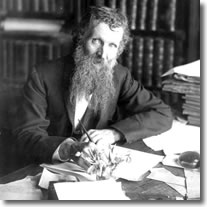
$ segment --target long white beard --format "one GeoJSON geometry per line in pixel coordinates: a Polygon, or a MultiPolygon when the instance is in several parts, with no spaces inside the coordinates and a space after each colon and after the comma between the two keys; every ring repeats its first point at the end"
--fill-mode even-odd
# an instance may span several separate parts
{"type": "Polygon", "coordinates": [[[116,64],[116,58],[108,63],[104,63],[102,59],[97,58],[96,54],[90,55],[85,55],[83,48],[80,44],[76,49],[74,54],[74,58],[76,66],[75,72],[72,81],[72,86],[71,88],[70,99],[73,104],[77,95],[84,95],[88,100],[89,95],[92,94],[92,99],[89,105],[89,107],[96,111],[101,107],[105,110],[107,106],[108,101],[114,97],[115,91],[113,79],[113,74],[114,70],[113,69],[116,64]]]}

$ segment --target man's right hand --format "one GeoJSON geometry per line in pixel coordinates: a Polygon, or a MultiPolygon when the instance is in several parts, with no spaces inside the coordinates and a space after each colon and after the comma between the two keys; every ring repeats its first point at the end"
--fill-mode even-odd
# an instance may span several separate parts
{"type": "Polygon", "coordinates": [[[59,156],[62,161],[67,161],[75,156],[77,152],[82,152],[82,150],[89,144],[85,142],[81,142],[75,141],[71,138],[67,138],[67,139],[63,141],[60,145],[58,153],[59,153],[59,156]]]}
{"type": "Polygon", "coordinates": [[[85,159],[83,158],[90,156],[92,150],[93,151],[95,147],[95,144],[90,142],[80,142],[76,141],[71,138],[67,138],[67,139],[63,141],[60,145],[58,153],[59,153],[60,160],[64,162],[68,161],[71,159],[86,170],[90,167],[91,163],[90,163],[85,159]],[[82,156],[79,156],[80,155],[82,156]]]}

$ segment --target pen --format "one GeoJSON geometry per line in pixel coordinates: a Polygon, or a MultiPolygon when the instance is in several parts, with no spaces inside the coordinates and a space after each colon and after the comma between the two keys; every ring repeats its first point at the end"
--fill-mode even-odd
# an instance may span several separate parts
{"type": "Polygon", "coordinates": [[[87,132],[87,131],[84,126],[80,120],[78,120],[80,124],[80,125],[82,128],[84,132],[87,136],[89,140],[89,141],[93,142],[91,138],[87,132]]]}

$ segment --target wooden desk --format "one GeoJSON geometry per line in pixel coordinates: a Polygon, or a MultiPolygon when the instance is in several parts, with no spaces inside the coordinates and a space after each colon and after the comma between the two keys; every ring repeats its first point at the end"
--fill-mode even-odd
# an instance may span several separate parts
{"type": "MultiPolygon", "coordinates": [[[[176,191],[165,183],[160,181],[152,180],[145,177],[142,181],[133,182],[122,179],[118,179],[122,182],[122,187],[123,189],[126,193],[129,198],[133,200],[154,200],[152,199],[159,200],[175,200],[175,197],[181,197],[181,195],[176,191]]],[[[37,174],[42,172],[42,168],[38,165],[33,164],[12,173],[1,178],[0,179],[0,184],[3,184],[22,179],[29,175],[32,176],[37,175],[37,174]]],[[[152,153],[157,154],[162,154],[162,152],[155,152],[150,149],[141,141],[131,144],[126,144],[125,147],[138,150],[152,153]]],[[[184,173],[182,169],[178,168],[164,166],[160,164],[156,167],[164,167],[168,170],[169,170],[174,174],[180,176],[184,176],[184,173]]],[[[42,190],[43,195],[44,194],[43,198],[46,199],[48,198],[48,192],[45,192],[45,190],[42,190]]]]}

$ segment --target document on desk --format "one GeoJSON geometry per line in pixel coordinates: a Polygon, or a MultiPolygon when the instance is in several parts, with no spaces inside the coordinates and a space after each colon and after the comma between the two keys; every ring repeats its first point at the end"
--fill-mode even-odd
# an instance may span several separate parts
{"type": "Polygon", "coordinates": [[[161,181],[164,182],[176,190],[183,196],[185,196],[186,192],[185,182],[185,178],[178,176],[176,176],[169,171],[164,168],[154,168],[153,170],[152,168],[150,175],[147,176],[147,178],[148,178],[161,181]]]}
{"type": "Polygon", "coordinates": [[[169,154],[177,154],[181,153],[185,151],[200,151],[200,127],[189,125],[187,125],[178,121],[174,120],[173,124],[171,129],[159,135],[150,137],[143,140],[147,146],[151,148],[156,151],[160,150],[164,151],[166,155],[169,154]]]}
{"type": "Polygon", "coordinates": [[[75,163],[67,162],[63,162],[65,163],[51,164],[41,164],[40,166],[44,168],[45,168],[51,172],[59,174],[67,175],[71,175],[75,177],[80,181],[92,181],[96,180],[96,176],[92,175],[90,175],[82,168],[76,164],[75,163]]]}
{"type": "Polygon", "coordinates": [[[142,179],[146,172],[147,172],[157,165],[157,164],[163,160],[164,156],[158,155],[153,154],[135,150],[125,148],[116,146],[114,150],[114,152],[121,155],[122,154],[129,154],[130,156],[131,161],[129,162],[123,162],[119,164],[113,172],[112,175],[117,178],[121,178],[132,181],[138,181],[142,179]]]}
{"type": "Polygon", "coordinates": [[[129,200],[129,199],[125,194],[123,190],[122,191],[121,183],[116,181],[112,179],[108,180],[94,181],[91,182],[89,181],[77,182],[67,182],[55,183],[54,186],[58,199],[59,200],[129,200]]]}
{"type": "Polygon", "coordinates": [[[200,188],[201,190],[200,181],[200,169],[184,169],[186,180],[187,189],[187,193],[188,199],[194,200],[195,199],[200,199],[200,188]]]}
{"type": "MultiPolygon", "coordinates": [[[[112,173],[112,177],[116,179],[121,178],[132,181],[137,181],[142,179],[146,172],[147,172],[163,160],[164,156],[157,155],[149,153],[147,153],[139,151],[117,146],[114,146],[113,152],[118,157],[123,157],[123,155],[129,155],[130,159],[130,161],[124,161],[118,164],[112,173]]],[[[96,175],[91,175],[89,174],[83,169],[77,165],[72,163],[66,162],[66,163],[47,165],[49,164],[42,164],[41,166],[52,172],[57,173],[68,174],[78,177],[80,181],[84,181],[89,180],[93,181],[96,180],[96,175]]]]}

